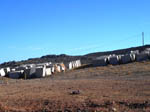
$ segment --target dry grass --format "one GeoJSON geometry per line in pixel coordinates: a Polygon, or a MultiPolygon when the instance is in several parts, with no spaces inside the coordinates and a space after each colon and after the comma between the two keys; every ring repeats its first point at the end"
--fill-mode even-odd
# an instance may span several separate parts
{"type": "Polygon", "coordinates": [[[0,79],[2,81],[3,81],[0,85],[0,109],[2,112],[6,111],[23,112],[65,112],[63,111],[70,112],[68,111],[75,112],[98,112],[102,111],[107,112],[120,111],[139,112],[143,111],[148,112],[150,111],[150,74],[150,62],[144,62],[140,63],[135,63],[123,65],[112,66],[91,68],[86,68],[78,70],[70,71],[65,72],[67,73],[58,74],[54,76],[46,78],[39,79],[25,80],[10,80],[6,78],[0,79]],[[74,90],[79,90],[81,94],[77,95],[70,95],[69,93],[74,90]]]}

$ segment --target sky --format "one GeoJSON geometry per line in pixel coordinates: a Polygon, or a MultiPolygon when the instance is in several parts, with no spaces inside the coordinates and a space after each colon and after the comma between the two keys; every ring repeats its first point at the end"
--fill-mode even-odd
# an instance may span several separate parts
{"type": "Polygon", "coordinates": [[[150,0],[0,0],[0,59],[0,63],[11,61],[15,60],[16,61],[39,57],[44,55],[53,54],[83,55],[88,53],[95,52],[107,51],[125,48],[138,46],[142,46],[142,31],[145,35],[145,44],[150,44],[150,6],[150,0]]]}

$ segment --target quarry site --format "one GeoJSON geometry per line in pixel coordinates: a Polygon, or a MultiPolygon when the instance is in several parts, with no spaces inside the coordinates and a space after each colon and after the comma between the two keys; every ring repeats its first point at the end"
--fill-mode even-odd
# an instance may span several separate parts
{"type": "Polygon", "coordinates": [[[0,112],[150,112],[150,29],[150,0],[0,0],[0,112]]]}
{"type": "Polygon", "coordinates": [[[83,56],[70,56],[64,55],[58,56],[52,55],[44,56],[40,58],[32,59],[27,60],[18,62],[10,62],[4,63],[0,65],[0,112],[149,112],[150,110],[150,56],[150,46],[149,45],[145,46],[113,51],[109,52],[97,53],[88,54],[83,56]]]}

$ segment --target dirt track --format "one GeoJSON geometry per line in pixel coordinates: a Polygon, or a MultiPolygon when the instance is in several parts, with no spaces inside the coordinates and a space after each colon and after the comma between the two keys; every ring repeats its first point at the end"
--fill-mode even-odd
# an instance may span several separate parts
{"type": "Polygon", "coordinates": [[[89,68],[79,70],[69,71],[65,73],[61,73],[54,76],[40,79],[24,80],[11,80],[4,78],[0,78],[0,111],[3,112],[7,111],[14,112],[101,112],[149,112],[150,110],[150,62],[142,62],[140,63],[135,63],[123,65],[103,67],[89,68]],[[79,90],[80,94],[75,95],[69,94],[75,90],[79,90]]]}

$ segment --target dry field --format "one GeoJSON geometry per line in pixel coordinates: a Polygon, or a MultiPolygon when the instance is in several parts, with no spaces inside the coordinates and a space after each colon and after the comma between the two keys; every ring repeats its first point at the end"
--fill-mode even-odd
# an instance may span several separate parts
{"type": "Polygon", "coordinates": [[[57,74],[53,76],[45,78],[28,80],[15,80],[4,78],[0,78],[0,112],[150,112],[150,62],[143,62],[139,63],[134,63],[122,65],[102,67],[88,68],[78,70],[74,70],[63,73],[57,74]],[[79,91],[79,94],[70,94],[75,91],[79,91]]]}

